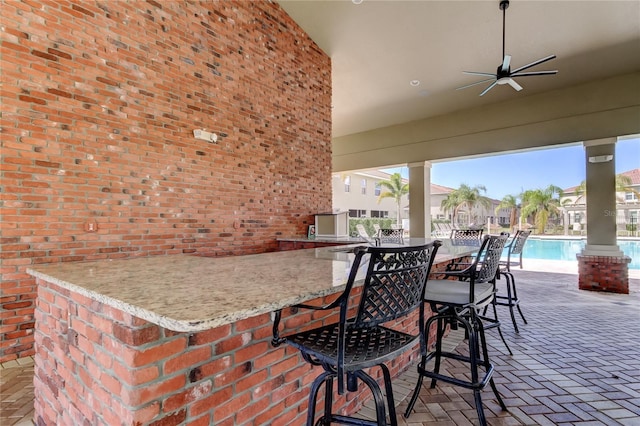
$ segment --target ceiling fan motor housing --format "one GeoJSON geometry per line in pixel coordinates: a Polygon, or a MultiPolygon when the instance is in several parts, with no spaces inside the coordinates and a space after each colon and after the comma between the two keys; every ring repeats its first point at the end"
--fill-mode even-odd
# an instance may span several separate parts
{"type": "Polygon", "coordinates": [[[502,65],[502,64],[497,67],[496,76],[497,80],[498,79],[511,76],[510,75],[511,70],[510,66],[505,70],[503,70],[502,65]]]}

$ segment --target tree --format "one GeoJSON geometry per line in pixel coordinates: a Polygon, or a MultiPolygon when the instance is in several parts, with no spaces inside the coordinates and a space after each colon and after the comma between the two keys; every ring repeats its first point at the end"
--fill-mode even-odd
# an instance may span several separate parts
{"type": "Polygon", "coordinates": [[[506,195],[501,201],[495,210],[496,215],[498,215],[500,209],[510,209],[510,230],[513,230],[515,228],[517,219],[517,212],[518,208],[517,197],[513,195],[506,195]]]}
{"type": "Polygon", "coordinates": [[[468,224],[470,227],[472,217],[471,212],[474,207],[480,204],[487,208],[491,206],[491,200],[487,197],[481,195],[481,192],[486,192],[486,187],[479,185],[472,187],[466,184],[461,184],[459,188],[448,194],[441,204],[441,207],[444,211],[453,210],[452,221],[454,224],[458,212],[462,209],[466,207],[468,214],[468,224]]]}
{"type": "Polygon", "coordinates": [[[526,190],[521,196],[522,204],[521,217],[525,219],[533,215],[537,233],[543,234],[548,221],[551,216],[556,215],[560,213],[560,199],[554,196],[562,194],[562,189],[554,185],[550,185],[544,189],[526,190]]]}
{"type": "Polygon", "coordinates": [[[401,209],[402,209],[401,204],[403,196],[409,193],[409,183],[404,183],[400,173],[395,173],[390,176],[389,180],[383,180],[379,182],[381,187],[385,188],[378,197],[378,203],[384,198],[392,198],[396,201],[397,207],[397,225],[402,226],[401,209]]]}
{"type": "Polygon", "coordinates": [[[452,217],[451,221],[452,225],[456,223],[456,219],[457,211],[459,204],[456,193],[457,192],[453,191],[445,197],[441,203],[441,208],[445,213],[451,211],[452,213],[452,217]]]}

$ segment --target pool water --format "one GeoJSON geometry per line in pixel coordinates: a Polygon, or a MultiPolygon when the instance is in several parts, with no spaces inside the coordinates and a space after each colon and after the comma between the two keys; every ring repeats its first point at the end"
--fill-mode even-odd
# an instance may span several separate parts
{"type": "MultiPolygon", "coordinates": [[[[525,244],[523,252],[523,258],[574,261],[576,260],[576,255],[582,251],[586,243],[585,239],[547,239],[529,238],[525,244]]],[[[628,265],[629,269],[640,269],[640,241],[621,241],[617,241],[618,246],[623,253],[631,258],[631,263],[628,265]]]]}

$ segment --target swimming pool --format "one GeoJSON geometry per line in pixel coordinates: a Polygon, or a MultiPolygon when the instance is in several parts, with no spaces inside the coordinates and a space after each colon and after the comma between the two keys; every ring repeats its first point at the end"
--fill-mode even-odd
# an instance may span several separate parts
{"type": "MultiPolygon", "coordinates": [[[[586,239],[545,239],[530,237],[525,244],[523,252],[523,258],[572,261],[576,261],[576,255],[582,251],[586,243],[586,239]]],[[[628,265],[629,269],[640,269],[640,241],[622,240],[616,242],[625,255],[631,257],[631,263],[628,265]]]]}

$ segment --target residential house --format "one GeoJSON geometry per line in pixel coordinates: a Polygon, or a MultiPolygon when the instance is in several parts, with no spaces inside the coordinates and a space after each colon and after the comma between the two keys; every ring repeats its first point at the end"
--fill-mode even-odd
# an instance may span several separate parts
{"type": "MultiPolygon", "coordinates": [[[[621,173],[621,175],[626,176],[630,179],[631,183],[628,191],[621,191],[616,193],[616,219],[618,235],[636,235],[638,231],[638,223],[640,215],[640,168],[621,173]]],[[[586,212],[587,194],[580,193],[580,185],[564,189],[560,199],[561,205],[565,212],[565,219],[570,231],[574,233],[584,233],[586,225],[586,212]]]]}
{"type": "MultiPolygon", "coordinates": [[[[380,193],[384,190],[379,183],[384,180],[389,180],[391,174],[378,170],[359,170],[340,173],[333,173],[332,178],[332,198],[334,211],[349,211],[349,216],[355,218],[388,218],[397,219],[397,204],[393,198],[379,198],[380,193]]],[[[474,207],[471,212],[471,219],[467,210],[460,210],[456,218],[457,225],[463,227],[471,223],[478,225],[486,225],[488,221],[493,225],[501,225],[508,226],[510,212],[506,209],[501,209],[496,216],[495,209],[500,204],[499,200],[491,199],[491,204],[489,208],[479,205],[474,207]]],[[[455,189],[431,183],[431,206],[430,210],[432,221],[452,222],[453,211],[444,212],[441,207],[442,201],[455,189]]],[[[406,229],[408,227],[409,195],[402,196],[400,215],[406,229]]],[[[408,183],[408,179],[403,179],[404,183],[408,183]]]]}
{"type": "MultiPolygon", "coordinates": [[[[361,170],[332,174],[332,199],[334,211],[349,211],[349,216],[353,218],[391,218],[396,220],[398,215],[398,208],[394,198],[378,198],[384,190],[379,183],[384,180],[389,180],[391,174],[376,170],[361,170]]],[[[400,219],[408,219],[408,204],[409,200],[408,194],[402,197],[400,219]]],[[[405,183],[409,181],[404,179],[405,183]]]]}

